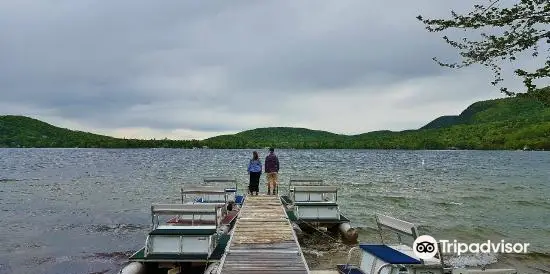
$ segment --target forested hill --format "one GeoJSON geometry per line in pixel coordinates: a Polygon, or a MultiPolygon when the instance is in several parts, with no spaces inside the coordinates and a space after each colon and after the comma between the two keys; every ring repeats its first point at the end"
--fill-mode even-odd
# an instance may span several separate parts
{"type": "Polygon", "coordinates": [[[248,147],[253,148],[261,148],[271,146],[282,148],[320,148],[327,147],[335,148],[336,143],[345,141],[349,136],[332,133],[326,131],[314,130],[303,128],[281,127],[273,127],[269,128],[260,128],[241,132],[236,134],[228,135],[223,135],[210,138],[203,141],[207,147],[220,148],[231,147],[244,148],[248,147]],[[333,144],[328,146],[328,143],[333,144]]]}
{"type": "Polygon", "coordinates": [[[534,122],[540,122],[549,121],[548,116],[548,107],[538,101],[526,98],[507,98],[505,99],[499,99],[477,102],[471,105],[459,115],[455,116],[443,116],[436,119],[421,128],[422,129],[430,129],[450,127],[450,126],[468,124],[479,124],[503,121],[513,121],[517,120],[529,123],[534,122]]]}
{"type": "MultiPolygon", "coordinates": [[[[218,148],[233,147],[237,148],[270,146],[298,148],[348,148],[421,149],[504,149],[550,149],[550,108],[540,100],[524,97],[516,97],[476,102],[468,107],[460,114],[456,116],[443,116],[436,119],[417,130],[408,130],[399,132],[385,131],[379,131],[350,136],[333,134],[329,132],[295,128],[265,128],[246,131],[232,135],[217,136],[203,141],[207,146],[218,148]]],[[[546,89],[538,95],[548,98],[550,94],[550,89],[546,89]]]]}
{"type": "Polygon", "coordinates": [[[550,150],[550,108],[539,101],[526,98],[507,98],[478,102],[473,104],[457,116],[446,116],[440,117],[429,123],[418,130],[411,130],[399,132],[388,132],[368,133],[355,136],[354,141],[366,147],[405,148],[409,149],[416,148],[443,149],[447,148],[468,149],[521,149],[525,148],[550,150]]]}
{"type": "MultiPolygon", "coordinates": [[[[302,128],[277,127],[253,129],[230,135],[222,135],[203,140],[147,140],[123,139],[60,128],[29,117],[19,116],[0,116],[0,147],[94,147],[117,148],[152,148],[156,147],[187,148],[206,146],[212,148],[261,148],[271,146],[279,148],[348,148],[413,149],[521,149],[526,148],[550,150],[550,107],[534,99],[517,97],[484,101],[474,103],[457,116],[444,116],[436,119],[417,130],[408,130],[399,132],[379,131],[350,136],[302,128]]],[[[540,96],[549,97],[550,89],[546,89],[540,96]]]]}
{"type": "Polygon", "coordinates": [[[76,147],[107,148],[129,148],[152,147],[186,147],[190,148],[198,145],[198,141],[157,140],[120,139],[107,136],[78,131],[71,130],[54,126],[36,119],[23,116],[6,115],[0,117],[0,147],[63,147],[72,148],[76,147]]]}

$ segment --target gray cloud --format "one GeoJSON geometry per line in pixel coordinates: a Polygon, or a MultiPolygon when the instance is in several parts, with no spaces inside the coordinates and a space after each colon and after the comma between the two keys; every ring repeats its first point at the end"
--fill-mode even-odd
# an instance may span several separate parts
{"type": "MultiPolygon", "coordinates": [[[[449,9],[442,1],[430,0],[385,2],[375,1],[164,1],[160,5],[158,1],[45,1],[0,1],[0,96],[4,105],[18,106],[9,109],[33,109],[32,114],[38,117],[56,117],[58,121],[74,121],[87,129],[108,131],[123,128],[145,128],[162,131],[179,129],[200,132],[236,131],[253,127],[280,125],[298,125],[349,132],[349,127],[338,129],[338,123],[308,122],[299,118],[312,116],[313,105],[302,104],[298,109],[294,100],[308,101],[308,96],[329,98],[336,93],[346,99],[332,109],[345,108],[359,98],[369,104],[366,94],[399,93],[403,86],[398,84],[413,81],[422,83],[405,99],[420,100],[427,95],[446,94],[444,87],[432,85],[450,72],[439,67],[430,60],[434,56],[453,56],[454,52],[433,35],[426,32],[415,18],[419,13],[446,17],[449,9]]],[[[453,100],[473,98],[476,90],[487,88],[482,84],[477,84],[463,95],[451,91],[453,100]]],[[[406,107],[402,100],[388,96],[375,103],[406,107]]],[[[379,112],[376,116],[387,116],[386,127],[404,124],[399,118],[379,112]]],[[[372,125],[356,127],[358,131],[380,129],[372,125]]],[[[472,5],[466,1],[458,4],[458,10],[472,5]]],[[[319,115],[339,115],[335,110],[323,112],[319,115]]],[[[476,75],[469,75],[470,79],[482,79],[476,75]]]]}

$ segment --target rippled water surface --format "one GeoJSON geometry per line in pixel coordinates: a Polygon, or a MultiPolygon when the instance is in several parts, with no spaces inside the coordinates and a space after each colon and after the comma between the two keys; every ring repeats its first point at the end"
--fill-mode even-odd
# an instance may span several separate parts
{"type": "MultiPolygon", "coordinates": [[[[236,176],[242,190],[248,183],[246,164],[252,150],[186,150],[164,149],[129,150],[70,149],[0,149],[0,247],[0,273],[116,273],[129,254],[142,246],[150,223],[149,207],[152,202],[178,202],[181,184],[197,184],[203,176],[222,175],[236,176]]],[[[340,187],[339,198],[340,207],[356,226],[361,227],[361,241],[377,241],[373,215],[378,212],[418,223],[422,232],[440,238],[469,242],[490,240],[530,243],[530,255],[511,255],[492,257],[462,257],[449,259],[456,265],[467,263],[494,263],[526,269],[524,273],[549,273],[550,269],[550,158],[549,152],[497,151],[397,151],[375,150],[277,150],[281,165],[280,180],[286,183],[291,176],[308,175],[322,177],[325,181],[340,187]]],[[[343,263],[330,254],[331,246],[313,245],[304,247],[313,268],[322,268],[333,263],[343,263]]],[[[262,187],[265,192],[265,177],[262,175],[262,187]]],[[[259,155],[266,156],[262,149],[259,155]]]]}

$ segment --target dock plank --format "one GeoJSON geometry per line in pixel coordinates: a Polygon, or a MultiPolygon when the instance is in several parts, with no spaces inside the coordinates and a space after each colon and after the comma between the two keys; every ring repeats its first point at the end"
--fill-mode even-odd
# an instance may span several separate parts
{"type": "Polygon", "coordinates": [[[240,211],[236,224],[223,257],[218,268],[218,274],[247,273],[258,273],[267,274],[271,273],[294,274],[303,274],[310,273],[293,229],[279,197],[274,195],[259,195],[257,196],[248,196],[245,200],[243,207],[240,211]]]}

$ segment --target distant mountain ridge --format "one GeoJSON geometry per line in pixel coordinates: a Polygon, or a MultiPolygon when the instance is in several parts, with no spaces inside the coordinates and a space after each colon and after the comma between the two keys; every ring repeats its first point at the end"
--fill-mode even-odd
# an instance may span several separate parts
{"type": "MultiPolygon", "coordinates": [[[[29,117],[8,115],[0,116],[0,147],[90,147],[113,148],[153,148],[157,147],[178,148],[208,147],[213,148],[260,148],[271,146],[282,148],[335,148],[394,149],[445,149],[449,148],[468,149],[521,149],[525,148],[550,150],[550,107],[537,100],[531,98],[515,97],[477,102],[471,105],[458,115],[454,116],[447,115],[435,119],[419,129],[396,132],[385,130],[353,135],[343,135],[320,130],[313,130],[305,128],[280,127],[258,128],[233,134],[217,136],[203,140],[151,140],[123,139],[60,128],[29,117]]],[[[550,89],[546,89],[541,96],[548,96],[550,89]]]]}

